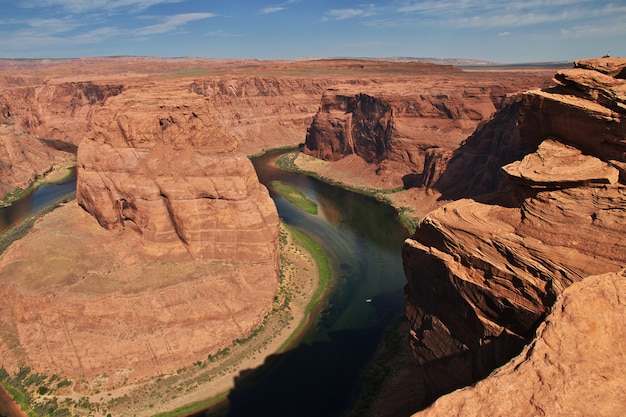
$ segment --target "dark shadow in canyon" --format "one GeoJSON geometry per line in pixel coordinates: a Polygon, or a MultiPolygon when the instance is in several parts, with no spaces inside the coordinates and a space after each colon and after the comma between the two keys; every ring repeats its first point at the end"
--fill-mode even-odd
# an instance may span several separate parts
{"type": "MultiPolygon", "coordinates": [[[[363,383],[360,377],[363,369],[380,347],[381,333],[386,330],[383,326],[358,329],[348,329],[328,332],[325,339],[321,337],[310,343],[304,342],[288,352],[269,356],[260,368],[243,370],[235,380],[235,386],[228,397],[228,404],[219,409],[210,410],[197,414],[196,417],[256,416],[289,417],[322,416],[329,417],[346,415],[359,399],[363,383]]],[[[390,305],[384,298],[397,298],[402,296],[398,293],[385,293],[372,299],[371,303],[379,316],[387,316],[379,322],[389,323],[398,312],[384,306],[390,305]]],[[[326,318],[322,315],[322,327],[326,318]]]]}
{"type": "Polygon", "coordinates": [[[464,198],[473,198],[494,192],[506,190],[509,185],[500,171],[501,167],[515,161],[519,160],[528,153],[527,145],[521,139],[517,122],[520,116],[521,104],[521,97],[517,97],[494,114],[492,118],[478,126],[474,133],[458,148],[454,150],[443,173],[436,181],[433,187],[441,193],[440,200],[456,200],[464,198]]]}

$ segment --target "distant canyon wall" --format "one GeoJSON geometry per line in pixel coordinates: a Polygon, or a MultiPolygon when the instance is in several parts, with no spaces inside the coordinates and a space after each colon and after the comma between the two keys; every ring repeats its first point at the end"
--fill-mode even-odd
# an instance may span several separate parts
{"type": "MultiPolygon", "coordinates": [[[[144,81],[133,79],[127,81],[118,75],[94,81],[70,82],[64,79],[54,80],[31,78],[5,77],[0,83],[3,87],[0,97],[0,147],[6,150],[0,157],[0,196],[18,187],[26,188],[52,168],[55,163],[68,157],[62,150],[73,152],[91,128],[94,111],[103,106],[107,100],[120,94],[126,89],[140,88],[144,83],[158,90],[160,82],[144,81]],[[41,139],[49,139],[54,141],[46,143],[41,139]]],[[[296,146],[304,141],[306,130],[319,106],[319,98],[324,90],[336,82],[331,78],[319,78],[305,79],[296,77],[232,75],[192,79],[179,85],[181,95],[190,93],[204,97],[207,109],[222,126],[238,140],[240,150],[246,155],[252,155],[267,149],[284,146],[296,146]]]]}
{"type": "Polygon", "coordinates": [[[452,72],[446,76],[440,78],[426,77],[404,82],[397,81],[358,86],[352,85],[340,85],[326,91],[322,98],[320,108],[307,132],[304,152],[315,157],[330,161],[336,161],[351,155],[357,155],[366,161],[377,166],[379,175],[402,178],[406,186],[432,186],[439,178],[456,148],[482,124],[489,120],[494,113],[511,101],[509,95],[524,89],[547,85],[549,79],[542,75],[514,77],[500,74],[489,77],[474,77],[468,74],[460,75],[452,72]]]}
{"type": "Polygon", "coordinates": [[[565,288],[591,275],[615,272],[626,266],[626,186],[624,166],[626,159],[626,108],[624,104],[626,81],[620,77],[626,67],[626,59],[578,61],[575,68],[557,72],[555,86],[529,92],[482,127],[456,151],[447,168],[435,185],[443,195],[460,198],[432,212],[424,218],[403,249],[404,264],[408,282],[405,292],[407,316],[411,322],[412,348],[430,388],[424,397],[425,404],[450,390],[472,383],[507,361],[527,343],[565,288]],[[516,161],[499,160],[495,155],[506,145],[508,138],[515,153],[527,149],[516,161]],[[469,169],[478,166],[476,175],[469,169]],[[498,168],[498,160],[507,164],[498,168]]]}

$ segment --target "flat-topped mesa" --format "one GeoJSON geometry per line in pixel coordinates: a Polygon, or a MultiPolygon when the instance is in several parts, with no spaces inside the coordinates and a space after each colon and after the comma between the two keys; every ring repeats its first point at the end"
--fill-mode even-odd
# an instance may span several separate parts
{"type": "MultiPolygon", "coordinates": [[[[516,354],[532,335],[564,289],[588,276],[618,271],[626,265],[626,182],[624,177],[626,162],[625,110],[620,103],[626,80],[590,69],[583,69],[579,63],[576,69],[558,72],[557,79],[578,80],[539,91],[526,92],[519,103],[519,130],[511,128],[508,118],[504,119],[514,148],[524,145],[527,150],[517,162],[508,162],[501,168],[483,163],[486,149],[500,150],[507,135],[477,135],[457,151],[448,168],[479,166],[490,171],[483,174],[488,182],[500,171],[506,184],[494,192],[480,195],[469,190],[465,195],[475,197],[457,200],[429,213],[419,225],[413,237],[407,240],[402,254],[408,283],[405,292],[407,316],[412,324],[412,347],[428,382],[426,401],[483,377],[516,354]],[[617,98],[609,103],[607,97],[617,98]]],[[[446,177],[445,185],[457,190],[465,185],[480,190],[486,190],[473,175],[446,177]],[[454,177],[461,183],[451,184],[454,177]]],[[[621,74],[615,61],[610,72],[621,74]]],[[[486,124],[482,132],[497,131],[486,124]]],[[[626,67],[625,58],[620,65],[626,67]]]]}
{"type": "Polygon", "coordinates": [[[137,250],[147,258],[172,261],[192,258],[258,262],[271,262],[278,268],[278,217],[276,209],[265,187],[260,184],[250,160],[238,150],[236,141],[212,116],[205,98],[175,86],[156,90],[132,90],[111,99],[93,115],[91,135],[80,143],[77,159],[77,201],[106,228],[131,227],[141,234],[141,245],[137,250]]]}

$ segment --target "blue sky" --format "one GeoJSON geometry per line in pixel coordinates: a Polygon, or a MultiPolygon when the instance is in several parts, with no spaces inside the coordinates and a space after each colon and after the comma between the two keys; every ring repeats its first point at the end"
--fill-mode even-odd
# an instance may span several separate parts
{"type": "Polygon", "coordinates": [[[171,57],[189,56],[215,58],[293,59],[303,57],[384,57],[399,56],[478,59],[499,62],[567,61],[609,53],[613,56],[626,56],[626,1],[552,0],[519,0],[497,1],[475,0],[398,0],[372,2],[337,0],[290,0],[274,2],[241,0],[0,0],[0,58],[57,58],[91,56],[133,55],[171,57]]]}

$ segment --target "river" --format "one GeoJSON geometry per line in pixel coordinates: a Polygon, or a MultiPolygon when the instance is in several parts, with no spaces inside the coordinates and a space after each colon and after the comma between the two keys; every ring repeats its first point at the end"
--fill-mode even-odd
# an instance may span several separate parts
{"type": "Polygon", "coordinates": [[[360,384],[360,372],[379,346],[387,326],[404,312],[403,288],[406,281],[402,267],[401,248],[408,233],[399,221],[394,209],[371,198],[341,189],[303,175],[285,172],[275,167],[274,161],[282,151],[275,151],[253,159],[260,181],[267,186],[274,180],[279,180],[295,187],[318,204],[318,215],[310,215],[270,190],[282,220],[312,237],[327,253],[334,277],[334,285],[327,304],[317,317],[298,346],[286,353],[275,358],[255,380],[238,384],[229,397],[229,408],[220,412],[198,414],[195,416],[323,416],[328,417],[344,415],[353,406],[360,384]]]}
{"type": "Polygon", "coordinates": [[[0,208],[0,234],[4,232],[9,228],[17,224],[23,220],[28,216],[43,208],[56,203],[73,193],[76,189],[76,171],[74,167],[68,176],[62,180],[57,182],[44,184],[29,193],[19,200],[14,202],[11,206],[0,208]]]}
{"type": "MultiPolygon", "coordinates": [[[[319,416],[330,417],[343,415],[353,406],[361,382],[359,374],[381,343],[386,327],[404,312],[403,291],[405,279],[402,267],[401,250],[403,242],[408,235],[392,208],[371,198],[341,189],[303,175],[285,172],[275,167],[273,162],[283,151],[274,151],[253,159],[260,181],[267,186],[274,180],[279,180],[297,188],[318,204],[318,215],[310,215],[270,190],[282,221],[304,232],[316,241],[326,252],[333,272],[333,287],[326,302],[297,346],[283,354],[272,357],[269,364],[251,378],[240,379],[229,396],[227,408],[197,414],[194,416],[256,416],[288,417],[319,416]]],[[[75,176],[60,184],[43,186],[19,202],[0,211],[0,231],[47,204],[51,204],[75,190],[75,176]]]]}

